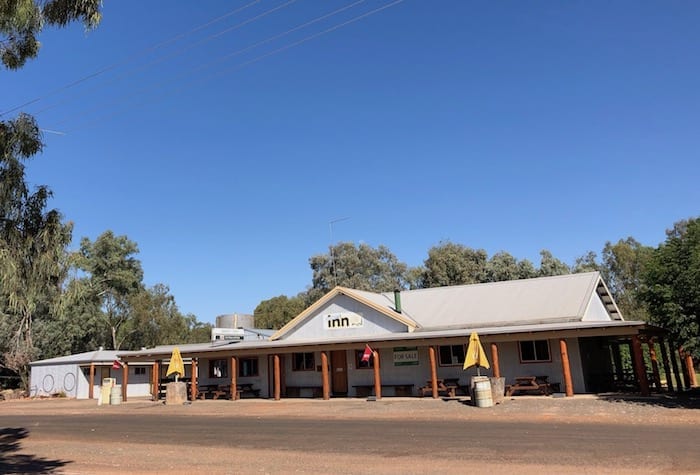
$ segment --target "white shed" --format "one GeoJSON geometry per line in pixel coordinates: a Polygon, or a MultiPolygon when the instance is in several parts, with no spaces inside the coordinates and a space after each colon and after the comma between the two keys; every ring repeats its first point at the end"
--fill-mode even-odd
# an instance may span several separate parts
{"type": "MultiPolygon", "coordinates": [[[[29,393],[31,397],[56,395],[61,393],[68,397],[79,399],[88,399],[91,392],[94,399],[99,398],[101,385],[105,378],[114,378],[117,384],[121,384],[122,378],[122,368],[113,368],[115,361],[119,361],[116,350],[106,350],[100,348],[94,351],[36,361],[29,363],[31,368],[29,393]],[[93,388],[90,392],[90,379],[91,369],[93,373],[93,388]]],[[[150,364],[129,365],[129,372],[128,397],[149,396],[151,391],[150,384],[150,364]]]]}

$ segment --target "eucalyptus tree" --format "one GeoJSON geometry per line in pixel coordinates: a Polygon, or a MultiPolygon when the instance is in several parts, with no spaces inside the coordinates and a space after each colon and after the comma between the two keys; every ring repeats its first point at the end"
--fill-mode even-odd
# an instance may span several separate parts
{"type": "Polygon", "coordinates": [[[305,294],[301,294],[291,297],[284,295],[277,296],[260,302],[254,311],[255,324],[257,328],[272,329],[279,329],[303,311],[306,307],[305,294]]]}
{"type": "Polygon", "coordinates": [[[601,272],[623,315],[627,318],[632,318],[636,320],[648,320],[648,309],[641,296],[644,274],[654,251],[652,247],[643,245],[631,237],[619,240],[615,243],[607,242],[602,253],[602,267],[601,272]]]}
{"type": "Polygon", "coordinates": [[[63,27],[74,21],[81,21],[88,30],[97,26],[101,19],[101,0],[0,0],[0,59],[5,67],[9,69],[17,69],[23,66],[28,59],[35,58],[38,54],[40,46],[37,36],[46,25],[63,27]]]}
{"type": "Polygon", "coordinates": [[[99,304],[98,319],[109,333],[109,346],[113,349],[120,349],[121,345],[135,329],[127,324],[134,317],[130,300],[143,290],[143,273],[140,261],[134,256],[139,252],[136,243],[123,236],[117,236],[111,231],[106,231],[93,242],[86,238],[81,239],[80,248],[74,256],[74,264],[87,275],[79,280],[78,292],[83,298],[96,300],[99,304]]]}
{"type": "Polygon", "coordinates": [[[555,257],[553,255],[550,251],[544,249],[539,252],[541,257],[540,266],[537,272],[538,276],[552,276],[563,275],[571,273],[571,269],[567,264],[555,257]]]}
{"type": "Polygon", "coordinates": [[[63,223],[61,214],[56,210],[47,210],[47,203],[52,194],[46,186],[39,186],[32,191],[25,180],[25,163],[43,148],[37,123],[29,116],[21,114],[15,119],[0,123],[0,324],[4,341],[0,342],[2,346],[4,366],[18,372],[26,383],[27,365],[36,355],[33,330],[36,318],[48,318],[53,312],[57,303],[66,269],[65,250],[71,239],[71,226],[63,223]]]}
{"type": "Polygon", "coordinates": [[[131,311],[131,316],[125,323],[122,332],[125,336],[123,346],[133,349],[143,347],[182,343],[196,343],[210,341],[210,325],[200,324],[193,315],[186,316],[181,313],[169,288],[163,284],[157,284],[132,295],[129,303],[131,311]]]}
{"type": "Polygon", "coordinates": [[[431,248],[428,252],[428,256],[423,265],[422,287],[434,287],[479,283],[486,281],[488,256],[486,251],[482,249],[473,249],[463,245],[450,242],[445,242],[431,248]]]}
{"type": "Polygon", "coordinates": [[[642,273],[644,286],[640,294],[649,309],[650,321],[668,330],[675,341],[697,358],[700,357],[700,218],[679,221],[667,234],[666,241],[654,250],[642,273]]]}
{"type": "Polygon", "coordinates": [[[329,247],[329,253],[312,256],[309,260],[312,271],[312,300],[336,286],[342,286],[362,290],[382,292],[405,288],[407,265],[402,262],[386,247],[381,245],[376,248],[364,243],[357,245],[350,242],[342,242],[329,247]]]}
{"type": "Polygon", "coordinates": [[[536,271],[532,263],[528,259],[519,260],[504,250],[493,255],[488,261],[486,266],[484,282],[493,282],[531,278],[536,276],[536,271]]]}

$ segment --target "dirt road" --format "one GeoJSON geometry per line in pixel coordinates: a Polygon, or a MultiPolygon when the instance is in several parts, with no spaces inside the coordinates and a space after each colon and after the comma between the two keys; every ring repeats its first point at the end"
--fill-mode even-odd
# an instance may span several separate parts
{"type": "Polygon", "coordinates": [[[525,473],[546,471],[560,473],[699,473],[700,410],[680,407],[673,399],[635,401],[586,397],[561,398],[517,398],[492,408],[476,408],[457,401],[387,398],[376,403],[362,400],[205,401],[183,406],[167,406],[147,401],[130,402],[119,406],[97,406],[91,401],[24,401],[0,403],[0,473],[13,473],[416,473],[489,471],[525,473]]]}

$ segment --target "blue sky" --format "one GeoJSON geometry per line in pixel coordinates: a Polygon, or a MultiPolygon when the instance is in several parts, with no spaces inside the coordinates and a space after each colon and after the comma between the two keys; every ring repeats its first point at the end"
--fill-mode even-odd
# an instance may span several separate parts
{"type": "Polygon", "coordinates": [[[0,72],[0,107],[3,111],[39,98],[21,109],[36,115],[41,127],[66,134],[45,133],[46,150],[27,167],[31,183],[49,185],[55,194],[52,204],[74,223],[75,247],[82,236],[94,239],[108,228],[138,243],[146,284],[167,283],[181,310],[211,323],[219,313],[251,313],[260,301],[282,294],[294,295],[311,284],[308,257],[328,251],[331,220],[348,217],[333,224],[333,240],[386,246],[408,265],[421,265],[429,248],[447,240],[494,253],[503,250],[538,263],[541,248],[569,263],[589,250],[599,252],[606,242],[632,236],[646,245],[657,245],[675,221],[699,215],[700,57],[699,3],[695,2],[542,2],[404,1],[293,47],[280,49],[391,2],[369,0],[281,38],[242,52],[249,46],[348,5],[353,1],[265,0],[160,47],[150,49],[251,2],[107,0],[99,29],[86,34],[80,25],[43,32],[41,55],[18,72],[0,72]],[[63,86],[110,66],[109,70],[70,89],[63,86]]]}

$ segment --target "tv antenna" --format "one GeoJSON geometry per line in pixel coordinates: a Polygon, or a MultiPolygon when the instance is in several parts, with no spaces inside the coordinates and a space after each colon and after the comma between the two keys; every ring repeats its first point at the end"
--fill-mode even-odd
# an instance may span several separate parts
{"type": "Polygon", "coordinates": [[[334,282],[334,287],[337,286],[337,271],[335,263],[333,248],[333,224],[340,222],[345,221],[350,219],[350,217],[343,217],[341,218],[337,218],[330,221],[329,220],[330,243],[330,252],[332,271],[334,282]]]}

